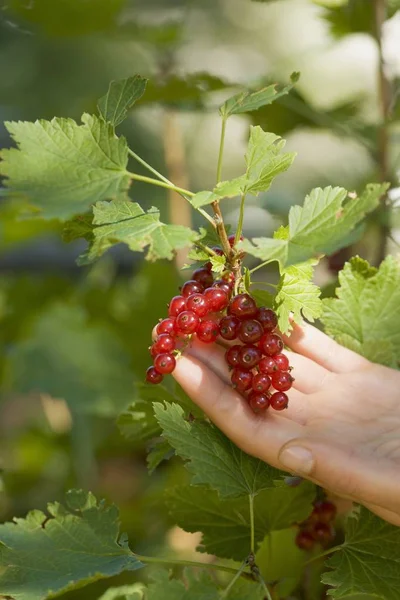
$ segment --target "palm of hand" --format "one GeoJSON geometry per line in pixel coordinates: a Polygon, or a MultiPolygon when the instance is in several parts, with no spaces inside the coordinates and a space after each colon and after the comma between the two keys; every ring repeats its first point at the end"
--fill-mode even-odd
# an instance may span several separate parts
{"type": "Polygon", "coordinates": [[[286,342],[295,352],[290,352],[290,361],[294,368],[295,384],[290,393],[290,405],[287,411],[272,414],[272,410],[262,417],[254,415],[244,401],[230,386],[229,373],[221,349],[195,344],[187,355],[180,360],[174,375],[188,394],[231,439],[245,451],[261,458],[272,465],[304,476],[335,493],[363,504],[387,520],[400,525],[400,483],[398,479],[400,464],[400,373],[372,363],[339,345],[309,325],[301,328],[297,326],[286,342]],[[303,449],[301,453],[293,452],[295,447],[303,449]],[[307,450],[312,452],[312,457],[308,456],[307,450]]]}

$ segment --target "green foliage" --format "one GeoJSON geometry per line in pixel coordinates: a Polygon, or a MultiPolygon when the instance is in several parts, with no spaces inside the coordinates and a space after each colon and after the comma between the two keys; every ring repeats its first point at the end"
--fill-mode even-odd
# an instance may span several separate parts
{"type": "Polygon", "coordinates": [[[42,512],[37,510],[30,512],[25,519],[14,519],[14,523],[0,524],[0,588],[3,595],[12,596],[15,600],[44,600],[103,578],[112,576],[125,571],[133,571],[143,566],[130,551],[126,541],[119,536],[118,511],[115,506],[106,507],[103,501],[99,503],[92,494],[79,491],[71,491],[67,496],[66,507],[58,503],[48,504],[48,516],[42,512]]]}
{"type": "Polygon", "coordinates": [[[92,204],[98,201],[108,199],[128,189],[130,178],[126,170],[128,159],[127,145],[125,139],[115,137],[111,126],[94,116],[83,114],[81,126],[71,119],[55,118],[51,121],[40,120],[34,123],[24,122],[10,122],[5,125],[19,147],[0,151],[0,174],[8,178],[6,182],[10,192],[20,194],[38,210],[43,218],[56,218],[64,220],[89,209],[92,204]]]}
{"type": "MultiPolygon", "coordinates": [[[[376,33],[374,10],[374,3],[361,0],[315,0],[313,1],[321,5],[326,9],[323,14],[323,18],[328,22],[330,29],[332,35],[338,38],[351,34],[358,33],[366,33],[375,37],[376,33]]],[[[398,0],[387,0],[385,8],[388,18],[392,17],[400,8],[400,4],[398,0]]]]}
{"type": "Polygon", "coordinates": [[[323,306],[324,310],[322,319],[326,332],[343,345],[363,355],[370,360],[390,366],[397,367],[400,361],[400,320],[398,316],[398,309],[400,301],[400,265],[396,259],[389,256],[383,262],[378,270],[370,266],[367,261],[363,260],[358,257],[352,258],[339,275],[340,286],[336,291],[337,298],[328,298],[323,300],[323,306]]]}
{"type": "Polygon", "coordinates": [[[306,198],[303,206],[294,206],[290,209],[288,227],[277,231],[273,238],[253,238],[253,244],[246,240],[242,244],[243,249],[250,254],[265,261],[278,261],[282,269],[288,265],[296,264],[324,254],[330,254],[343,247],[343,241],[346,237],[362,220],[366,215],[377,207],[380,198],[388,188],[388,184],[370,184],[359,198],[349,198],[346,191],[342,188],[315,188],[306,198]]]}
{"type": "Polygon", "coordinates": [[[146,589],[144,585],[140,583],[135,584],[122,586],[114,588],[110,588],[97,600],[144,600],[145,596],[144,596],[146,589]]]}
{"type": "Polygon", "coordinates": [[[141,98],[144,93],[146,88],[147,80],[139,75],[136,75],[123,80],[111,82],[107,94],[100,99],[98,103],[99,114],[105,122],[109,123],[115,127],[124,121],[128,113],[128,110],[141,98]]]}
{"type": "Polygon", "coordinates": [[[235,95],[227,100],[220,108],[220,114],[225,119],[232,115],[251,112],[257,110],[263,106],[270,104],[282,96],[288,94],[294,84],[299,80],[299,73],[293,73],[291,77],[291,84],[279,89],[276,83],[254,92],[245,91],[235,95]]]}
{"type": "Polygon", "coordinates": [[[346,537],[341,549],[330,558],[326,565],[332,570],[323,575],[323,582],[333,587],[330,593],[335,598],[340,598],[359,593],[375,595],[384,600],[397,600],[400,577],[400,532],[399,528],[384,521],[361,506],[359,515],[354,515],[348,519],[346,530],[346,537]]]}
{"type": "Polygon", "coordinates": [[[262,490],[274,487],[274,480],[279,477],[279,472],[262,461],[246,454],[237,447],[216,427],[206,422],[196,421],[190,422],[185,420],[183,408],[176,404],[165,404],[155,403],[154,408],[156,417],[162,429],[162,434],[175,449],[177,454],[189,462],[185,463],[192,476],[192,484],[197,485],[205,484],[218,491],[221,498],[238,497],[250,494],[254,495],[262,490]]]}
{"type": "Polygon", "coordinates": [[[79,258],[79,264],[87,264],[103,255],[109,248],[117,243],[125,243],[133,251],[142,252],[148,247],[146,259],[152,261],[160,259],[172,259],[176,250],[189,245],[199,238],[199,234],[186,227],[178,225],[166,225],[159,220],[159,210],[153,207],[147,213],[137,204],[124,197],[108,202],[99,202],[93,208],[93,221],[90,225],[86,217],[83,221],[79,218],[66,225],[65,239],[69,241],[83,235],[89,243],[89,249],[79,258]]]}
{"type": "Polygon", "coordinates": [[[128,356],[117,337],[103,325],[90,324],[83,308],[60,303],[49,307],[36,321],[28,337],[15,344],[8,358],[9,385],[13,391],[22,393],[37,392],[48,394],[55,398],[64,398],[74,412],[94,413],[105,416],[115,416],[129,404],[133,394],[133,379],[128,356]]]}
{"type": "MultiPolygon", "coordinates": [[[[250,528],[249,499],[244,497],[227,500],[221,500],[217,492],[203,487],[180,486],[176,488],[168,490],[166,496],[169,509],[175,522],[185,530],[193,533],[199,531],[203,534],[201,544],[197,550],[226,558],[243,561],[250,552],[250,528]]],[[[278,487],[261,491],[254,499],[255,542],[260,543],[264,537],[274,531],[284,529],[295,523],[303,520],[310,514],[315,493],[314,485],[309,484],[303,484],[297,488],[278,487]]]]}

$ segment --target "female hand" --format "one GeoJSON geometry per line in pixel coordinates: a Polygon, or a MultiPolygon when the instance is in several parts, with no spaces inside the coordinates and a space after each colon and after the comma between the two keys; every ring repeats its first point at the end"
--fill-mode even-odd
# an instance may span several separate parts
{"type": "Polygon", "coordinates": [[[229,371],[224,358],[224,348],[216,345],[210,346],[196,341],[178,361],[173,375],[186,392],[227,436],[242,449],[276,467],[307,478],[334,493],[362,504],[391,523],[400,525],[400,372],[373,363],[343,347],[315,328],[307,324],[301,326],[295,325],[292,334],[284,340],[293,352],[288,352],[295,379],[294,386],[289,393],[290,402],[288,410],[278,413],[270,409],[263,415],[255,415],[242,397],[231,387],[229,371]]]}

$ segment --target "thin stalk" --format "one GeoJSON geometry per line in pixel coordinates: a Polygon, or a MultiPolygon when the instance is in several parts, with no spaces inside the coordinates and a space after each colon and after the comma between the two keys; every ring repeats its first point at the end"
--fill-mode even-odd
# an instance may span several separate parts
{"type": "Polygon", "coordinates": [[[198,241],[194,243],[195,245],[196,246],[211,256],[217,256],[217,253],[211,248],[199,241],[198,241]]]}
{"type": "Polygon", "coordinates": [[[262,268],[265,266],[266,266],[272,262],[274,261],[271,259],[270,259],[266,261],[262,263],[261,263],[249,271],[250,274],[252,274],[261,268],[262,268]]]}
{"type": "Polygon", "coordinates": [[[224,590],[221,595],[221,598],[227,598],[229,594],[230,591],[241,576],[243,572],[248,565],[248,561],[246,560],[245,560],[237,572],[228,585],[224,590]]]}
{"type": "Polygon", "coordinates": [[[195,195],[194,193],[182,188],[174,186],[172,183],[168,183],[141,175],[137,174],[138,173],[126,172],[134,180],[139,181],[167,189],[172,190],[190,197],[192,197],[195,195]]]}
{"type": "Polygon", "coordinates": [[[238,222],[237,229],[235,237],[235,246],[237,245],[240,240],[241,235],[242,235],[244,216],[245,199],[246,195],[242,193],[241,200],[240,209],[238,222]]]}
{"type": "Polygon", "coordinates": [[[336,552],[342,549],[344,545],[339,545],[331,548],[313,557],[304,563],[304,565],[308,565],[326,556],[328,556],[332,553],[336,552]]]}
{"type": "Polygon", "coordinates": [[[129,154],[138,162],[148,170],[154,174],[157,178],[171,185],[173,185],[171,181],[170,181],[164,176],[155,169],[137,154],[134,152],[129,148],[128,149],[128,154],[129,154]]]}
{"type": "Polygon", "coordinates": [[[267,599],[269,600],[273,600],[269,589],[266,583],[260,573],[258,573],[257,577],[262,586],[265,593],[267,599]]]}
{"type": "MultiPolygon", "coordinates": [[[[387,4],[386,0],[374,0],[374,5],[375,37],[378,47],[378,77],[380,108],[380,125],[378,133],[378,161],[381,181],[386,181],[390,178],[389,155],[389,131],[388,127],[391,108],[391,86],[385,74],[385,67],[382,44],[383,28],[384,23],[387,17],[387,4]]],[[[387,245],[387,239],[390,232],[390,209],[387,202],[387,194],[381,200],[380,214],[381,218],[379,251],[378,256],[378,264],[383,261],[386,255],[387,245]]]]}
{"type": "MultiPolygon", "coordinates": [[[[238,569],[219,564],[211,563],[205,563],[197,561],[193,561],[174,559],[164,559],[156,557],[151,557],[134,554],[135,557],[140,561],[147,564],[174,565],[179,566],[186,566],[198,568],[213,569],[237,575],[238,569]]],[[[242,571],[240,575],[245,578],[253,580],[252,576],[248,573],[242,571]]]]}
{"type": "Polygon", "coordinates": [[[222,172],[222,168],[224,148],[225,143],[226,125],[227,121],[226,117],[223,117],[222,120],[221,130],[220,143],[218,160],[217,167],[217,182],[218,184],[221,180],[222,172]]]}
{"type": "Polygon", "coordinates": [[[253,555],[255,554],[255,529],[254,508],[254,496],[253,494],[249,494],[249,498],[250,520],[250,550],[253,555]]]}
{"type": "MultiPolygon", "coordinates": [[[[275,289],[279,288],[277,284],[273,284],[269,282],[265,282],[255,281],[256,282],[251,282],[251,285],[263,285],[271,287],[275,289]]],[[[251,270],[250,273],[252,272],[251,270]]]]}

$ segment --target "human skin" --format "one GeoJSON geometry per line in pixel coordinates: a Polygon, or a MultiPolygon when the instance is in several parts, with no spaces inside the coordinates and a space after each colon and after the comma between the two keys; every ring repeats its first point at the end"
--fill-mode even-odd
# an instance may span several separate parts
{"type": "Polygon", "coordinates": [[[229,370],[224,358],[224,347],[194,342],[177,362],[173,375],[189,396],[228,437],[243,450],[278,468],[307,478],[335,494],[362,504],[381,517],[396,525],[400,524],[400,372],[371,362],[338,344],[323,333],[310,325],[295,325],[291,337],[285,337],[285,342],[291,349],[288,353],[295,381],[289,393],[289,409],[278,413],[270,409],[261,416],[253,413],[244,398],[231,387],[229,370]]]}

